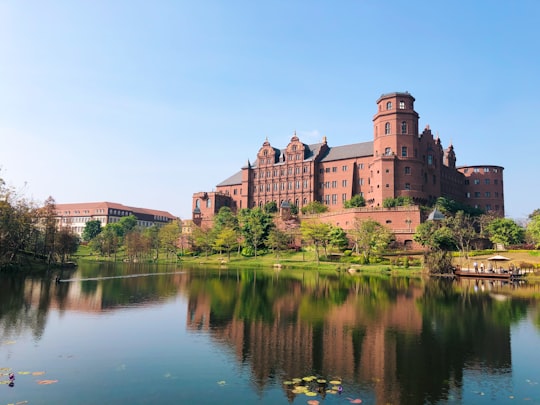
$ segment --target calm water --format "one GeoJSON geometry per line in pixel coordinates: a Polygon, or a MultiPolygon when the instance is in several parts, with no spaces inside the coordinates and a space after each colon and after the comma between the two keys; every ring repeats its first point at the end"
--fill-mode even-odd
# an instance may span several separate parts
{"type": "Polygon", "coordinates": [[[309,404],[359,403],[367,404],[540,403],[540,317],[537,302],[505,298],[510,288],[533,289],[538,287],[437,280],[353,276],[346,274],[323,276],[311,271],[275,271],[117,265],[83,265],[74,273],[63,272],[68,281],[55,284],[53,273],[45,278],[0,274],[0,381],[7,382],[10,371],[15,374],[14,386],[0,384],[0,404],[309,404]],[[283,382],[308,376],[341,381],[342,393],[331,394],[333,384],[327,383],[326,391],[316,382],[303,383],[315,394],[296,393],[283,382]]]}

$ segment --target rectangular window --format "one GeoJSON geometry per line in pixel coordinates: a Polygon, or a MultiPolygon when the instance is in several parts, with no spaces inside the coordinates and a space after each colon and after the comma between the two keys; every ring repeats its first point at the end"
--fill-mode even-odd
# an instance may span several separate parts
{"type": "Polygon", "coordinates": [[[488,192],[485,192],[485,197],[491,197],[489,190],[488,192]]]}
{"type": "Polygon", "coordinates": [[[470,198],[471,197],[471,193],[469,192],[466,193],[466,198],[470,198]]]}
{"type": "Polygon", "coordinates": [[[405,188],[406,190],[410,190],[411,188],[410,183],[405,183],[405,188]]]}
{"type": "Polygon", "coordinates": [[[332,167],[332,172],[337,172],[337,167],[332,167]]]}
{"type": "Polygon", "coordinates": [[[494,184],[497,185],[498,183],[498,179],[494,179],[494,184]]]}
{"type": "Polygon", "coordinates": [[[325,168],[325,172],[328,173],[330,172],[330,168],[325,168]]]}
{"type": "Polygon", "coordinates": [[[407,157],[407,148],[408,147],[404,146],[402,148],[401,155],[402,153],[402,157],[407,157]]]}
{"type": "Polygon", "coordinates": [[[474,168],[474,172],[477,173],[481,172],[480,171],[480,169],[478,168],[474,168]]]}
{"type": "Polygon", "coordinates": [[[487,167],[484,168],[484,173],[486,173],[490,172],[490,169],[487,167]]]}
{"type": "Polygon", "coordinates": [[[336,205],[337,203],[337,194],[332,194],[332,205],[336,205]]]}
{"type": "Polygon", "coordinates": [[[342,195],[342,202],[345,202],[347,199],[347,195],[348,194],[344,193],[342,195]]]}
{"type": "Polygon", "coordinates": [[[342,180],[342,187],[347,187],[347,180],[342,180]]]}
{"type": "Polygon", "coordinates": [[[325,195],[324,197],[324,201],[326,205],[329,205],[330,203],[330,195],[325,195]]]}
{"type": "Polygon", "coordinates": [[[475,198],[479,198],[480,196],[480,192],[475,192],[474,194],[475,198]]]}
{"type": "Polygon", "coordinates": [[[360,186],[364,185],[364,179],[362,178],[359,179],[359,184],[360,186]]]}
{"type": "Polygon", "coordinates": [[[490,184],[490,179],[485,179],[485,184],[488,185],[490,184]]]}
{"type": "Polygon", "coordinates": [[[486,211],[490,211],[491,209],[491,205],[490,204],[486,204],[485,209],[486,211]]]}
{"type": "Polygon", "coordinates": [[[345,165],[343,166],[342,167],[342,171],[347,171],[347,166],[345,165]]]}
{"type": "Polygon", "coordinates": [[[427,164],[429,165],[433,165],[433,157],[432,155],[428,155],[427,158],[427,164]]]}
{"type": "Polygon", "coordinates": [[[359,168],[360,170],[364,169],[364,164],[362,163],[359,164],[359,168]]]}
{"type": "Polygon", "coordinates": [[[480,184],[480,180],[479,179],[475,179],[474,182],[475,186],[476,185],[480,184]]]}
{"type": "Polygon", "coordinates": [[[404,173],[410,175],[411,173],[411,168],[409,167],[405,167],[404,169],[404,173]]]}
{"type": "Polygon", "coordinates": [[[332,181],[332,188],[336,188],[337,186],[337,181],[332,181]]]}

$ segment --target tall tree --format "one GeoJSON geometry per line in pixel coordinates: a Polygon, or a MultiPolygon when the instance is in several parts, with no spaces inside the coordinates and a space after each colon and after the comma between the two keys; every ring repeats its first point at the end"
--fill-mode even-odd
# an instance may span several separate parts
{"type": "Polygon", "coordinates": [[[211,252],[213,244],[214,237],[214,233],[212,229],[208,228],[195,226],[192,233],[193,235],[193,247],[199,251],[203,251],[207,257],[210,251],[211,252]]]}
{"type": "Polygon", "coordinates": [[[314,247],[317,263],[319,263],[320,259],[319,248],[322,247],[326,249],[330,239],[330,232],[332,228],[329,224],[318,221],[310,221],[302,221],[300,227],[303,241],[304,240],[307,244],[315,246],[314,247]]]}
{"type": "Polygon", "coordinates": [[[270,230],[273,226],[272,218],[270,214],[265,213],[261,208],[257,207],[250,210],[246,209],[241,210],[239,214],[239,220],[241,227],[241,232],[247,244],[253,249],[255,257],[257,256],[257,252],[266,238],[270,230]]]}
{"type": "Polygon", "coordinates": [[[532,215],[531,219],[527,225],[526,230],[528,239],[535,245],[537,249],[540,248],[540,215],[532,215]]]}
{"type": "Polygon", "coordinates": [[[226,250],[228,259],[230,260],[230,254],[231,250],[235,248],[238,244],[238,232],[232,228],[226,227],[220,230],[217,234],[213,244],[214,249],[221,251],[226,250]]]}
{"type": "Polygon", "coordinates": [[[44,237],[44,244],[43,242],[44,251],[43,253],[47,256],[49,264],[54,258],[55,250],[55,240],[57,231],[56,216],[57,216],[56,209],[56,203],[53,197],[49,196],[45,201],[44,205],[41,209],[39,214],[41,223],[43,227],[44,237]]]}
{"type": "Polygon", "coordinates": [[[102,229],[101,225],[101,221],[97,220],[91,220],[86,223],[82,235],[82,239],[86,242],[88,242],[94,238],[100,233],[102,229]]]}
{"type": "Polygon", "coordinates": [[[70,255],[75,253],[79,247],[80,241],[78,236],[68,227],[63,227],[58,230],[56,238],[56,250],[61,259],[61,262],[64,263],[68,259],[70,255]]]}
{"type": "Polygon", "coordinates": [[[445,225],[451,230],[453,238],[462,255],[466,259],[468,259],[468,255],[471,248],[472,241],[478,236],[474,226],[475,220],[463,211],[459,211],[453,216],[447,216],[445,220],[445,225]]]}
{"type": "Polygon", "coordinates": [[[176,254],[180,237],[181,231],[181,226],[180,221],[176,220],[172,221],[160,228],[159,233],[159,238],[161,247],[165,249],[169,258],[169,254],[174,254],[175,257],[178,258],[177,254],[176,254]]]}
{"type": "Polygon", "coordinates": [[[495,244],[498,243],[502,244],[506,246],[523,243],[525,234],[525,230],[513,220],[509,218],[498,218],[489,223],[487,228],[490,241],[495,244]]]}
{"type": "Polygon", "coordinates": [[[287,249],[292,240],[292,235],[285,231],[281,230],[274,226],[270,231],[266,240],[266,244],[275,254],[277,259],[279,260],[280,254],[281,251],[287,249]]]}
{"type": "Polygon", "coordinates": [[[388,229],[375,220],[368,219],[366,220],[356,220],[351,234],[355,244],[356,252],[362,254],[364,264],[370,263],[371,257],[375,254],[381,254],[388,246],[392,239],[392,234],[389,229],[388,229]]]}

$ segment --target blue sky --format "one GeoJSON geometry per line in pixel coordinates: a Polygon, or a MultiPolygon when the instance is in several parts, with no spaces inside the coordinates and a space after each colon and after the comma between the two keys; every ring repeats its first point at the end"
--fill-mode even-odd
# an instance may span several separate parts
{"type": "Polygon", "coordinates": [[[540,1],[454,1],[450,2],[377,0],[309,1],[121,1],[46,1],[0,0],[0,177],[27,197],[42,203],[50,194],[58,203],[111,201],[133,206],[165,210],[184,219],[191,218],[191,197],[194,192],[209,191],[255,156],[266,137],[274,147],[285,147],[295,130],[304,143],[316,143],[326,136],[331,147],[372,140],[372,121],[378,96],[387,92],[408,91],[416,98],[415,108],[420,116],[420,129],[428,124],[440,136],[444,147],[454,144],[458,165],[490,164],[504,166],[506,216],[520,220],[540,206],[538,150],[540,121],[539,75],[540,1]]]}

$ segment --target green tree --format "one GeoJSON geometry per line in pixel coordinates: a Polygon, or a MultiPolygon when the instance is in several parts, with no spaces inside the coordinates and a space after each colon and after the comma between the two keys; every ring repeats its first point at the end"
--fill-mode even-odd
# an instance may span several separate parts
{"type": "Polygon", "coordinates": [[[86,242],[87,242],[94,238],[100,233],[102,229],[101,225],[101,221],[97,220],[92,220],[87,222],[83,231],[82,235],[82,239],[86,242]]]}
{"type": "Polygon", "coordinates": [[[498,218],[489,223],[487,229],[490,241],[495,244],[499,243],[505,245],[505,246],[523,243],[525,234],[525,230],[513,220],[509,218],[498,218]]]}
{"type": "Polygon", "coordinates": [[[277,213],[278,211],[277,203],[275,201],[271,201],[267,203],[266,203],[263,208],[266,213],[270,214],[277,213]]]}
{"type": "Polygon", "coordinates": [[[320,260],[319,248],[322,246],[326,252],[326,247],[330,240],[330,232],[332,228],[329,224],[318,221],[302,221],[300,228],[303,240],[309,245],[313,245],[315,250],[317,263],[319,264],[320,260]]]}
{"type": "Polygon", "coordinates": [[[181,225],[179,221],[171,221],[160,228],[159,233],[159,239],[161,247],[165,249],[167,253],[167,257],[169,257],[169,254],[174,254],[177,259],[176,253],[178,246],[179,240],[181,233],[181,225]]]}
{"type": "Polygon", "coordinates": [[[242,209],[239,214],[240,229],[245,241],[248,246],[252,248],[256,258],[258,249],[262,246],[263,241],[267,238],[269,231],[273,227],[273,223],[271,215],[266,213],[260,208],[257,207],[250,210],[248,209],[242,209]]]}
{"type": "Polygon", "coordinates": [[[292,236],[288,232],[281,230],[277,227],[273,227],[270,231],[266,240],[266,244],[275,254],[277,259],[279,260],[280,252],[287,249],[292,240],[292,236]]]}
{"type": "Polygon", "coordinates": [[[365,200],[363,196],[359,194],[355,195],[351,199],[344,202],[344,208],[348,208],[363,207],[366,205],[365,200]]]}
{"type": "Polygon", "coordinates": [[[193,248],[200,252],[204,252],[207,258],[209,253],[212,249],[214,237],[213,229],[209,228],[195,226],[192,233],[193,237],[193,248]]]}
{"type": "Polygon", "coordinates": [[[382,254],[392,240],[392,235],[391,231],[376,221],[371,219],[363,220],[357,220],[355,222],[351,233],[355,246],[356,252],[362,254],[364,264],[370,263],[371,257],[374,255],[382,254]]]}
{"type": "Polygon", "coordinates": [[[314,214],[323,213],[328,211],[328,206],[327,206],[322,203],[318,201],[314,201],[310,203],[309,203],[301,208],[301,212],[305,215],[310,214],[314,214]]]}
{"type": "Polygon", "coordinates": [[[238,244],[238,235],[237,231],[232,228],[226,227],[220,230],[217,234],[215,239],[213,243],[213,247],[221,253],[224,249],[227,253],[227,256],[230,261],[230,254],[231,250],[235,248],[238,244]]]}
{"type": "Polygon", "coordinates": [[[222,206],[219,211],[214,217],[213,222],[213,228],[215,232],[219,232],[224,228],[231,228],[237,230],[239,225],[238,224],[238,219],[236,215],[232,211],[228,206],[222,206]]]}
{"type": "Polygon", "coordinates": [[[147,248],[154,251],[153,260],[156,261],[159,259],[159,253],[161,246],[160,231],[160,227],[154,224],[154,225],[143,230],[143,236],[147,244],[147,248]]]}
{"type": "Polygon", "coordinates": [[[540,215],[534,215],[531,219],[527,225],[526,230],[527,236],[530,241],[535,245],[537,249],[540,248],[540,215]]]}
{"type": "Polygon", "coordinates": [[[120,232],[119,236],[123,237],[126,234],[134,229],[137,225],[137,219],[133,214],[131,215],[122,217],[117,223],[120,227],[120,232]]]}
{"type": "Polygon", "coordinates": [[[56,205],[55,201],[53,197],[49,196],[45,201],[44,205],[39,211],[40,220],[44,234],[43,242],[44,254],[47,256],[49,264],[54,258],[55,253],[55,242],[57,230],[56,217],[56,205]]]}
{"type": "Polygon", "coordinates": [[[383,207],[386,208],[390,208],[398,206],[409,206],[414,205],[414,202],[412,198],[408,196],[399,196],[394,198],[390,197],[384,199],[383,202],[383,207]]]}
{"type": "Polygon", "coordinates": [[[435,221],[427,221],[417,226],[416,231],[413,239],[428,249],[424,253],[424,258],[425,264],[432,273],[450,273],[453,267],[450,251],[455,248],[455,241],[451,230],[443,224],[435,221]]]}
{"type": "Polygon", "coordinates": [[[330,235],[329,244],[340,250],[344,250],[348,247],[349,243],[346,232],[342,228],[338,226],[332,226],[329,236],[330,235]]]}

